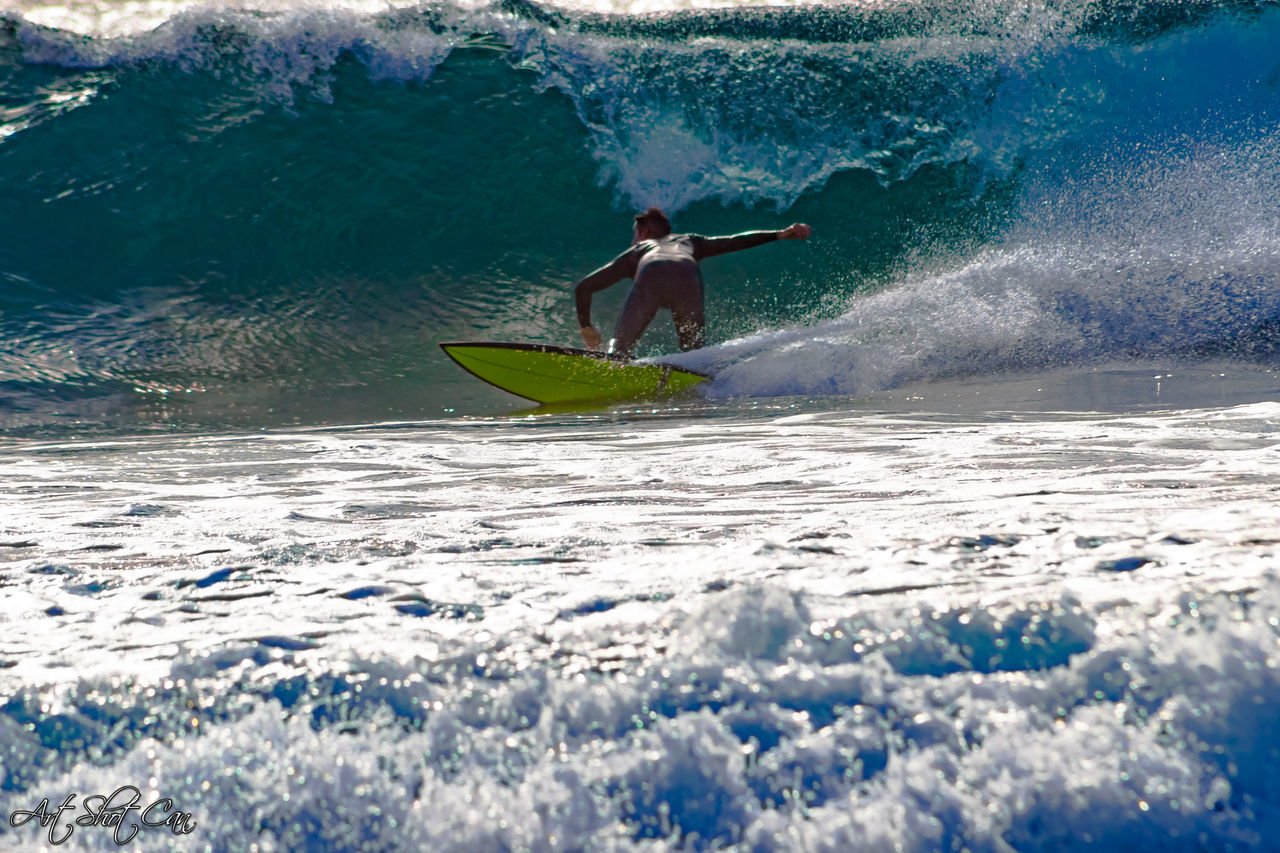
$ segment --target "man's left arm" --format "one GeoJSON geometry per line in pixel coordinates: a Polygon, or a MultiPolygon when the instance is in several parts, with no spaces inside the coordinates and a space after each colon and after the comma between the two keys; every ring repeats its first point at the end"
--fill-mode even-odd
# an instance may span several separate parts
{"type": "Polygon", "coordinates": [[[807,239],[813,230],[808,224],[797,223],[778,231],[755,231],[720,237],[699,237],[694,242],[695,256],[697,260],[751,248],[778,240],[795,239],[807,239]]]}

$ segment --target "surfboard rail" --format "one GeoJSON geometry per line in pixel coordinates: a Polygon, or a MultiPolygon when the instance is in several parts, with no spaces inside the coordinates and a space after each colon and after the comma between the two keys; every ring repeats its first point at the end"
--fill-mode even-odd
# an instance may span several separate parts
{"type": "Polygon", "coordinates": [[[485,382],[522,398],[542,404],[617,402],[678,396],[710,378],[709,374],[660,363],[639,363],[615,354],[550,344],[491,341],[452,341],[439,344],[444,352],[463,369],[485,382]]]}

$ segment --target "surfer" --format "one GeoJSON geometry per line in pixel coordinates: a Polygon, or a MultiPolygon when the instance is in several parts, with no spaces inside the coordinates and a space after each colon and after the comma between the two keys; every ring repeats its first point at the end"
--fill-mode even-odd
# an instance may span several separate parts
{"type": "Polygon", "coordinates": [[[592,324],[590,314],[592,296],[626,278],[635,280],[616,326],[612,352],[630,358],[642,334],[660,309],[671,310],[681,350],[688,351],[705,345],[705,318],[703,284],[699,263],[703,259],[750,248],[778,240],[808,238],[812,230],[807,224],[797,223],[778,231],[757,231],[719,237],[671,233],[671,223],[659,208],[653,207],[635,217],[633,245],[609,263],[586,276],[575,286],[575,303],[582,336],[589,349],[600,350],[603,343],[601,334],[592,324]]]}

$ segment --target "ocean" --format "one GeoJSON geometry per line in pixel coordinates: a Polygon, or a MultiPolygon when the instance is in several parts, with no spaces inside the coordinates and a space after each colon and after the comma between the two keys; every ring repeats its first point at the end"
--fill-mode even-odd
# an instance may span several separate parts
{"type": "MultiPolygon", "coordinates": [[[[1242,0],[911,0],[844,2],[529,0],[5,0],[0,34],[0,850],[291,851],[1280,851],[1280,45],[1280,5],[1242,0]],[[640,353],[714,375],[693,397],[578,409],[537,409],[458,370],[437,344],[459,339],[578,344],[572,284],[628,246],[633,213],[661,205],[681,232],[724,234],[809,222],[814,236],[705,261],[710,345],[682,354],[664,314],[642,340],[640,353]]],[[[609,330],[627,284],[597,295],[594,315],[609,330]]]]}

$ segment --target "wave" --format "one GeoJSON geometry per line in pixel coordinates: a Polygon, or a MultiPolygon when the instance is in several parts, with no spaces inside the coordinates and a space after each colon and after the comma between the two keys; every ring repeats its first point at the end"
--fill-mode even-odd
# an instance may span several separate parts
{"type": "MultiPolygon", "coordinates": [[[[724,393],[860,393],[909,379],[1138,351],[1226,350],[1243,334],[1269,352],[1275,190],[1266,179],[1280,68],[1272,56],[1280,15],[1271,5],[1184,3],[813,4],[779,9],[743,6],[634,15],[519,2],[441,3],[372,10],[355,4],[173,5],[144,27],[121,6],[5,12],[0,40],[0,219],[11,238],[0,250],[0,381],[12,411],[89,395],[264,386],[325,390],[413,383],[421,400],[455,393],[424,349],[446,336],[573,340],[568,286],[626,242],[631,208],[663,204],[683,230],[722,233],[807,219],[818,231],[802,255],[781,247],[718,261],[709,271],[714,340],[749,338],[700,356],[727,367],[744,352],[774,349],[778,381],[725,379],[724,393]],[[785,379],[786,352],[832,346],[860,354],[862,368],[841,360],[815,380],[785,379]],[[1159,215],[1130,200],[1165,179],[1187,190],[1178,215],[1159,215]],[[1084,227],[1101,210],[1148,241],[1125,257],[1121,238],[1084,227]],[[1254,200],[1249,223],[1226,215],[1246,184],[1254,200]],[[899,321],[908,329],[886,350],[881,346],[899,321]],[[1176,258],[1159,257],[1170,240],[1183,248],[1176,258]]],[[[656,329],[649,347],[670,348],[669,334],[656,329]]]]}

